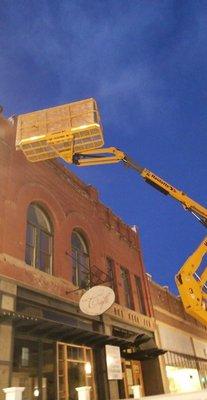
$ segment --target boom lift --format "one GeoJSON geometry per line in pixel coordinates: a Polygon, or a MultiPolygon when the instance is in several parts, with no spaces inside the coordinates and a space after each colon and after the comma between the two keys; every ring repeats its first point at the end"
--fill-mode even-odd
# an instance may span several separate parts
{"type": "MultiPolygon", "coordinates": [[[[74,164],[78,166],[87,166],[109,164],[123,162],[125,166],[132,168],[148,183],[165,195],[169,195],[181,204],[185,210],[190,212],[197,220],[207,227],[207,209],[173,186],[149,170],[139,165],[133,161],[122,151],[114,147],[104,148],[100,148],[104,145],[103,135],[96,103],[93,99],[88,99],[83,101],[18,116],[16,148],[22,150],[29,161],[35,162],[53,158],[60,157],[70,164],[74,164]]],[[[200,277],[196,274],[204,256],[207,252],[207,236],[196,250],[186,261],[177,274],[175,280],[186,312],[204,324],[207,324],[207,268],[205,268],[200,277]]]]}
{"type": "MultiPolygon", "coordinates": [[[[184,193],[177,189],[149,170],[132,161],[125,153],[115,148],[111,147],[112,148],[98,149],[95,155],[93,151],[84,152],[84,154],[74,154],[73,159],[73,163],[79,166],[86,166],[103,164],[116,163],[122,161],[127,166],[135,170],[146,182],[165,195],[169,195],[180,203],[186,211],[188,211],[207,228],[207,209],[189,197],[184,193]]],[[[178,289],[186,312],[204,324],[207,324],[207,289],[206,285],[207,279],[207,267],[199,277],[196,272],[200,265],[204,256],[207,252],[207,235],[202,242],[192,255],[189,257],[179,271],[175,278],[178,289]]]]}

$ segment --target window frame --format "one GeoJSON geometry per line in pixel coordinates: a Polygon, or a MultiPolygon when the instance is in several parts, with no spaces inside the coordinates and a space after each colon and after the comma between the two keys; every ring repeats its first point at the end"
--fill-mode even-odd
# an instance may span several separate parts
{"type": "Polygon", "coordinates": [[[125,307],[129,308],[130,309],[134,310],[134,303],[132,295],[132,288],[130,278],[129,270],[125,267],[121,266],[120,268],[121,276],[124,292],[125,303],[125,307]],[[127,284],[127,292],[126,290],[125,281],[127,284]],[[124,281],[124,277],[126,278],[124,281]]]}
{"type": "Polygon", "coordinates": [[[119,299],[118,295],[117,284],[115,268],[115,262],[113,258],[109,256],[106,256],[106,261],[107,275],[110,277],[111,281],[110,280],[109,285],[113,290],[115,294],[115,302],[118,303],[118,299],[119,299]],[[110,267],[112,269],[109,271],[110,267]]]}
{"type": "Polygon", "coordinates": [[[140,313],[146,315],[147,315],[144,294],[142,286],[142,280],[140,276],[136,275],[134,275],[135,279],[136,291],[139,307],[140,313]]]}
{"type": "Polygon", "coordinates": [[[45,210],[40,204],[36,203],[30,203],[27,210],[26,236],[25,249],[25,261],[28,265],[32,266],[41,271],[51,275],[53,271],[53,245],[54,241],[53,226],[51,219],[48,214],[45,210]],[[37,225],[31,221],[29,217],[30,207],[35,207],[40,210],[46,220],[46,222],[50,229],[46,230],[42,225],[37,225]],[[44,251],[40,246],[41,238],[41,233],[43,233],[49,237],[49,252],[44,251]],[[38,264],[38,258],[41,259],[41,254],[46,254],[49,259],[49,268],[44,267],[42,269],[40,261],[38,264]],[[34,242],[31,244],[28,239],[28,228],[32,228],[33,232],[33,238],[34,242]],[[27,248],[32,249],[31,263],[28,263],[27,258],[27,248]]]}
{"type": "Polygon", "coordinates": [[[76,229],[73,229],[71,236],[71,240],[72,262],[72,283],[76,286],[81,288],[82,286],[82,279],[85,274],[86,276],[86,284],[87,286],[90,281],[90,258],[88,244],[84,234],[83,234],[76,229]],[[84,251],[82,251],[72,244],[74,233],[78,238],[82,246],[84,251]],[[79,259],[77,258],[82,258],[83,256],[84,262],[86,259],[86,265],[81,263],[79,259]],[[82,266],[85,271],[86,269],[86,273],[84,274],[82,269],[81,268],[82,266]],[[75,252],[75,256],[74,258],[74,254],[75,252]],[[81,275],[82,273],[82,277],[81,279],[81,275]]]}

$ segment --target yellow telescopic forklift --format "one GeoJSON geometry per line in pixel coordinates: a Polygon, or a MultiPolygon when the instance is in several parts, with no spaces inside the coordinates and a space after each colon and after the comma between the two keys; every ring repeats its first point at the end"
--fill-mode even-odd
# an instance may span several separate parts
{"type": "MultiPolygon", "coordinates": [[[[103,133],[98,110],[97,105],[94,99],[88,99],[47,109],[24,114],[18,116],[17,125],[16,146],[17,150],[22,150],[28,160],[32,162],[36,162],[50,159],[60,157],[70,164],[74,164],[78,166],[89,166],[122,162],[127,166],[133,169],[148,183],[165,195],[169,195],[177,201],[207,228],[207,209],[167,182],[149,170],[132,161],[124,152],[114,147],[102,148],[104,144],[103,133]]],[[[177,274],[175,278],[178,289],[186,312],[204,324],[207,324],[207,267],[199,276],[196,272],[200,266],[203,258],[207,251],[207,237],[206,237],[194,252],[186,261],[177,274]]]]}

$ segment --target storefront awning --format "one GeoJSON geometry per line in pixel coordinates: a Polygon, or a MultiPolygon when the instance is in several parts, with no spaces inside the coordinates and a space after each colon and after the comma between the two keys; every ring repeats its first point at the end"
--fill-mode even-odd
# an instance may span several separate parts
{"type": "Polygon", "coordinates": [[[166,353],[166,350],[160,349],[156,347],[154,348],[144,349],[130,353],[128,353],[122,352],[122,356],[126,359],[134,360],[145,361],[143,360],[153,359],[157,357],[166,353]]]}
{"type": "MultiPolygon", "coordinates": [[[[15,328],[15,334],[21,336],[28,337],[34,337],[40,340],[63,341],[61,342],[70,343],[85,345],[94,348],[101,347],[108,344],[119,346],[122,352],[122,356],[126,359],[145,360],[151,358],[155,358],[166,351],[156,348],[155,342],[151,335],[139,333],[125,337],[120,337],[113,335],[107,335],[103,333],[92,330],[90,326],[88,328],[75,326],[76,320],[71,319],[70,321],[61,322],[46,318],[37,317],[28,313],[4,311],[0,311],[0,321],[12,321],[15,328]],[[127,349],[135,349],[133,348],[139,349],[133,352],[127,353],[127,349]]],[[[50,314],[51,317],[54,314],[50,314]]]]}
{"type": "MultiPolygon", "coordinates": [[[[23,313],[2,311],[0,313],[0,321],[13,321],[17,333],[21,335],[33,336],[37,337],[41,339],[48,339],[56,341],[62,341],[70,343],[81,344],[87,345],[91,347],[98,347],[107,344],[117,345],[121,348],[129,348],[133,346],[134,342],[134,338],[129,339],[116,337],[116,336],[105,335],[105,334],[90,330],[85,330],[76,326],[70,325],[66,323],[58,322],[44,318],[35,317],[31,315],[23,313]]],[[[140,334],[140,341],[143,335],[140,334]]]]}

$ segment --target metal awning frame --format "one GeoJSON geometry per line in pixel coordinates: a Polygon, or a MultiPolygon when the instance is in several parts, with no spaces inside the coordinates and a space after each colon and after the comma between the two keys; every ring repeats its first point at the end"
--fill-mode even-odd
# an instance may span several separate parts
{"type": "Polygon", "coordinates": [[[21,335],[36,337],[41,340],[48,339],[54,341],[62,341],[68,343],[80,344],[89,346],[93,348],[102,347],[107,344],[119,346],[121,350],[121,355],[126,359],[145,360],[155,358],[160,355],[165,353],[165,351],[156,347],[145,349],[139,349],[139,345],[143,344],[153,338],[151,338],[141,332],[128,338],[122,338],[108,335],[98,332],[90,330],[85,330],[79,327],[70,325],[66,323],[60,322],[38,317],[23,313],[17,312],[4,311],[0,310],[0,322],[12,321],[17,333],[21,335]],[[136,348],[133,352],[128,353],[127,349],[131,349],[136,348]]]}
{"type": "Polygon", "coordinates": [[[85,330],[76,326],[69,325],[62,322],[62,323],[50,320],[32,316],[27,314],[21,313],[16,312],[0,311],[0,322],[12,321],[15,328],[16,328],[17,332],[24,335],[25,334],[29,336],[36,336],[39,338],[45,338],[50,339],[56,341],[62,341],[79,344],[79,343],[89,345],[92,347],[98,347],[107,344],[117,345],[121,348],[126,346],[130,348],[133,344],[133,342],[129,340],[112,336],[106,335],[102,333],[90,330],[85,330]]]}

